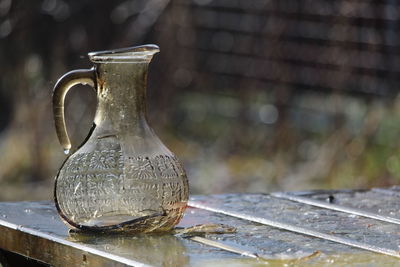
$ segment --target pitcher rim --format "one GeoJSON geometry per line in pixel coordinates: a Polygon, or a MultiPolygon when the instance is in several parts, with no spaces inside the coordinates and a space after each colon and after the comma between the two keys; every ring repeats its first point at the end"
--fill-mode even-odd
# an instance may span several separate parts
{"type": "Polygon", "coordinates": [[[154,44],[148,44],[144,45],[136,46],[131,47],[100,51],[90,52],[88,54],[90,60],[95,63],[126,63],[145,62],[149,62],[154,54],[158,53],[160,50],[158,46],[154,44]]]}

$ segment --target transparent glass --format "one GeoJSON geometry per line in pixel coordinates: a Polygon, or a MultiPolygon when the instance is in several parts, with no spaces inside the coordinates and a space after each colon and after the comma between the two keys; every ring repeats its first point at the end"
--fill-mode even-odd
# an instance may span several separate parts
{"type": "Polygon", "coordinates": [[[53,101],[53,110],[57,135],[67,155],[72,147],[66,129],[64,117],[64,98],[69,89],[76,84],[88,84],[96,90],[98,103],[92,129],[83,144],[65,160],[56,177],[54,194],[57,210],[64,221],[72,228],[91,231],[125,231],[142,232],[167,231],[174,227],[180,220],[186,207],[188,198],[188,181],[182,165],[171,151],[161,142],[147,122],[146,115],[146,88],[148,67],[153,55],[160,50],[155,44],[122,49],[89,53],[89,58],[95,64],[92,69],[71,71],[60,78],[54,88],[53,101]]]}

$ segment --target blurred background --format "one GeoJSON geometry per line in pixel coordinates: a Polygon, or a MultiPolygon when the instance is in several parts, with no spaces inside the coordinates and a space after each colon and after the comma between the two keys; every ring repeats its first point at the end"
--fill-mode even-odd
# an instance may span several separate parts
{"type": "MultiPolygon", "coordinates": [[[[154,57],[150,67],[148,93],[149,122],[165,144],[184,162],[193,194],[236,192],[267,192],[279,190],[295,190],[341,188],[362,188],[398,184],[400,180],[400,100],[398,96],[400,81],[400,2],[393,0],[147,0],[85,0],[75,1],[53,0],[0,0],[0,200],[51,199],[54,178],[65,157],[56,137],[53,123],[51,102],[52,88],[59,77],[69,70],[92,67],[87,57],[87,52],[152,43],[158,44],[162,51],[154,57]]],[[[81,143],[89,131],[96,107],[95,93],[89,87],[77,86],[68,95],[66,102],[67,125],[74,145],[81,143]]]]}

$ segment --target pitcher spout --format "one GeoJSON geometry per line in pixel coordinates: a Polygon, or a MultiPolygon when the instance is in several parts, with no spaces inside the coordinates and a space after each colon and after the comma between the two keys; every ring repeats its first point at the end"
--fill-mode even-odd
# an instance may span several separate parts
{"type": "Polygon", "coordinates": [[[88,53],[90,60],[95,63],[128,63],[145,62],[149,62],[152,58],[152,56],[160,51],[159,46],[152,44],[144,45],[126,48],[104,51],[92,52],[88,53]]]}

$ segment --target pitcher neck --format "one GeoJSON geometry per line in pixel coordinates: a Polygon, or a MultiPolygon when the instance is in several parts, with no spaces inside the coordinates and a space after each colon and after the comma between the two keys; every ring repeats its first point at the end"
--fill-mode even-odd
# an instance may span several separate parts
{"type": "Polygon", "coordinates": [[[148,62],[132,62],[130,63],[96,63],[96,74],[98,106],[95,119],[97,125],[103,124],[106,120],[113,126],[113,129],[117,130],[122,127],[127,127],[132,124],[133,125],[146,118],[146,90],[147,84],[148,62]]]}

